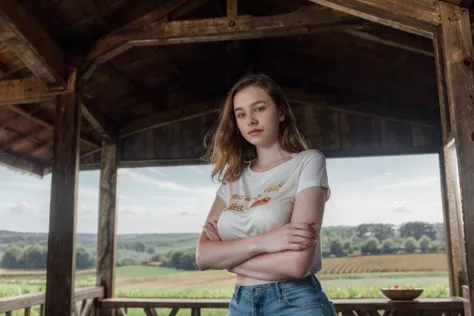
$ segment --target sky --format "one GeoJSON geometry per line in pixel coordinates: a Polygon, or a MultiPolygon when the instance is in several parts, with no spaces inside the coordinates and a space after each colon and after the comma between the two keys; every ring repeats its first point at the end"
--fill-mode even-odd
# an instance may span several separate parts
{"type": "MultiPolygon", "coordinates": [[[[323,226],[356,225],[363,223],[390,223],[398,225],[407,221],[443,222],[438,155],[420,155],[355,158],[327,158],[328,176],[332,192],[331,197],[326,206],[323,226]]],[[[219,185],[210,178],[212,165],[187,166],[131,169],[119,169],[118,208],[118,234],[136,233],[200,232],[219,185]]],[[[41,178],[23,174],[0,165],[0,230],[6,230],[26,232],[48,232],[51,175],[41,178]]],[[[79,186],[77,231],[81,233],[97,233],[98,213],[99,171],[80,171],[79,176],[79,186]]]]}

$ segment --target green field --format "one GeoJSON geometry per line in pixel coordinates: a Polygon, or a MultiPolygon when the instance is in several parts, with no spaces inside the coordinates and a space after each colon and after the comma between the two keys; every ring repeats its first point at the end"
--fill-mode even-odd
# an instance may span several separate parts
{"type": "MultiPolygon", "coordinates": [[[[346,298],[370,298],[383,297],[380,291],[380,287],[388,287],[395,284],[404,285],[412,284],[425,289],[423,297],[445,297],[449,296],[447,271],[432,270],[439,265],[440,257],[437,262],[430,258],[419,255],[403,258],[416,267],[415,261],[424,260],[424,271],[386,272],[375,272],[379,270],[385,270],[389,267],[387,262],[392,262],[394,267],[400,264],[400,260],[404,256],[396,256],[398,260],[391,256],[379,256],[367,257],[363,260],[352,258],[345,258],[345,262],[339,258],[325,260],[326,271],[338,271],[338,273],[322,273],[319,277],[327,294],[331,299],[346,298]],[[367,265],[368,260],[379,263],[370,265],[374,271],[366,273],[344,273],[337,265],[347,266],[352,272],[355,261],[367,265]]],[[[122,297],[183,298],[230,298],[235,280],[233,275],[224,270],[214,271],[184,271],[168,268],[145,266],[128,266],[117,268],[116,281],[117,286],[116,295],[122,297]]],[[[24,271],[21,276],[18,272],[13,275],[0,277],[0,297],[43,291],[45,286],[45,276],[31,275],[31,271],[24,271]]],[[[94,285],[95,276],[94,272],[79,273],[76,278],[76,285],[81,287],[94,285]]],[[[203,310],[202,316],[226,316],[226,310],[210,310],[203,310]]],[[[137,316],[146,314],[138,309],[128,311],[127,315],[137,316]]],[[[159,315],[168,315],[170,310],[158,309],[159,315]]],[[[182,310],[176,315],[181,316],[189,315],[189,310],[182,310]]],[[[32,309],[32,315],[38,315],[37,309],[32,309]]],[[[19,316],[23,313],[13,313],[19,316]]],[[[41,273],[35,270],[34,274],[41,273]]],[[[410,270],[408,266],[405,270],[410,270]]]]}

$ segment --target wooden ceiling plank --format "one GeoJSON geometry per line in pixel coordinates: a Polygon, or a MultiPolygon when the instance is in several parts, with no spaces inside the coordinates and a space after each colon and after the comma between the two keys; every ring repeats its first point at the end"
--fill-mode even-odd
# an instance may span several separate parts
{"type": "Polygon", "coordinates": [[[5,34],[9,34],[8,38],[3,40],[8,46],[23,62],[33,73],[52,86],[56,85],[64,88],[67,81],[67,74],[65,64],[65,57],[61,49],[52,39],[44,29],[31,17],[17,0],[2,0],[0,3],[0,29],[5,34]]]}
{"type": "Polygon", "coordinates": [[[5,153],[0,153],[0,165],[4,165],[9,168],[14,168],[14,169],[23,171],[35,176],[43,177],[44,175],[45,165],[37,162],[32,162],[25,158],[21,159],[7,152],[3,152],[5,153]]]}
{"type": "Polygon", "coordinates": [[[31,139],[35,139],[35,142],[44,143],[36,138],[37,135],[42,133],[46,129],[42,128],[35,131],[25,135],[22,134],[20,138],[14,140],[0,148],[0,153],[2,153],[11,148],[31,139]]]}
{"type": "Polygon", "coordinates": [[[6,80],[0,81],[0,106],[5,105],[36,103],[47,101],[59,94],[68,93],[71,91],[65,90],[57,91],[49,89],[47,85],[43,82],[41,78],[33,77],[29,77],[31,78],[6,80]]]}
{"type": "Polygon", "coordinates": [[[425,1],[415,0],[309,0],[310,2],[374,22],[432,39],[437,29],[441,22],[439,12],[439,8],[436,1],[431,5],[425,1]]]}
{"type": "Polygon", "coordinates": [[[308,92],[285,87],[283,89],[287,95],[288,100],[293,103],[298,103],[323,109],[350,114],[385,119],[393,121],[407,123],[427,127],[438,127],[437,121],[435,122],[417,112],[408,110],[408,109],[401,111],[390,106],[385,106],[369,99],[365,100],[347,95],[342,96],[338,94],[321,94],[308,92]]]}
{"type": "Polygon", "coordinates": [[[175,10],[188,3],[193,0],[177,0],[175,1],[167,1],[164,5],[160,6],[154,10],[131,22],[116,31],[118,31],[150,24],[156,21],[165,17],[169,14],[175,10]]]}
{"type": "Polygon", "coordinates": [[[234,19],[225,18],[217,18],[181,21],[175,21],[163,23],[156,23],[149,26],[110,34],[98,40],[87,54],[86,60],[88,64],[83,78],[87,79],[91,76],[95,68],[127,50],[133,47],[166,45],[188,43],[195,43],[275,37],[318,32],[339,27],[355,26],[359,19],[331,10],[322,9],[315,6],[310,6],[291,13],[264,17],[238,16],[234,19]]]}
{"type": "Polygon", "coordinates": [[[213,99],[205,101],[196,104],[181,108],[161,112],[145,118],[132,121],[119,129],[119,137],[123,138],[124,137],[148,130],[195,118],[215,112],[219,111],[219,103],[222,99],[213,99]]]}
{"type": "MultiPolygon", "coordinates": [[[[28,119],[40,125],[49,129],[54,129],[54,125],[51,123],[45,121],[37,117],[32,115],[26,111],[16,106],[10,104],[9,109],[18,114],[24,116],[28,119]]],[[[84,135],[82,132],[80,136],[82,142],[94,147],[101,147],[101,144],[94,139],[93,140],[90,136],[84,135]]]]}

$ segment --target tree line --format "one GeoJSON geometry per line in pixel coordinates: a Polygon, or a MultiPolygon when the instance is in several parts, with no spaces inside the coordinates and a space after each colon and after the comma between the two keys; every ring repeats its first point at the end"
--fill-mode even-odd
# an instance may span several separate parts
{"type": "MultiPolygon", "coordinates": [[[[46,269],[47,263],[47,247],[40,245],[30,245],[25,247],[21,247],[17,245],[12,245],[6,249],[0,262],[0,267],[6,269],[46,269]]],[[[86,248],[79,244],[76,248],[76,269],[87,269],[94,268],[96,263],[95,258],[86,248]]]]}
{"type": "MultiPolygon", "coordinates": [[[[362,224],[357,226],[331,227],[323,228],[321,238],[323,258],[405,253],[424,253],[445,252],[444,235],[442,225],[423,222],[407,222],[397,228],[391,224],[362,224]]],[[[123,240],[118,243],[118,249],[127,250],[127,257],[120,257],[120,250],[116,266],[143,264],[157,264],[161,266],[187,270],[197,270],[195,259],[195,248],[191,246],[183,250],[165,250],[174,244],[172,240],[167,241],[167,248],[163,248],[163,242],[158,239],[144,242],[139,240],[123,240]],[[146,260],[138,259],[133,257],[133,251],[149,256],[146,260]]],[[[7,248],[0,262],[0,267],[10,269],[46,269],[47,252],[45,243],[26,244],[24,239],[9,236],[14,241],[19,242],[19,245],[13,245],[7,248]]],[[[76,269],[82,269],[95,268],[95,255],[79,244],[76,250],[76,269]]],[[[183,245],[177,242],[173,245],[183,245]]]]}
{"type": "Polygon", "coordinates": [[[397,230],[393,224],[362,224],[356,227],[351,231],[344,231],[330,230],[323,232],[322,243],[322,253],[323,257],[337,257],[386,254],[413,253],[445,253],[445,241],[440,237],[444,236],[438,227],[430,223],[416,221],[402,224],[397,230]]]}

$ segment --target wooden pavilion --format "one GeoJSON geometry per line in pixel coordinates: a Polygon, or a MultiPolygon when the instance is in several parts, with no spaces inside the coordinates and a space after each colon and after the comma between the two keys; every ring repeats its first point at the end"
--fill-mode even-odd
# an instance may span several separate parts
{"type": "Polygon", "coordinates": [[[321,149],[328,157],[437,153],[440,158],[450,281],[451,298],[397,304],[384,300],[335,300],[337,311],[352,315],[372,315],[378,310],[401,314],[416,310],[438,315],[442,313],[473,315],[474,281],[474,97],[472,32],[469,7],[474,3],[468,0],[116,0],[0,0],[0,163],[39,176],[52,174],[46,293],[0,299],[0,313],[23,309],[28,316],[32,305],[41,305],[45,315],[52,316],[125,313],[125,308],[140,307],[149,315],[156,315],[155,307],[171,307],[173,316],[179,308],[192,309],[192,315],[199,315],[201,308],[213,307],[226,308],[228,300],[114,299],[116,242],[117,168],[202,163],[204,135],[214,126],[219,105],[235,79],[249,72],[264,72],[274,78],[284,89],[293,106],[302,130],[313,147],[321,149]],[[100,190],[97,287],[78,290],[74,289],[78,171],[100,169],[100,190]],[[82,308],[77,308],[77,301],[83,301],[82,308]]]}

